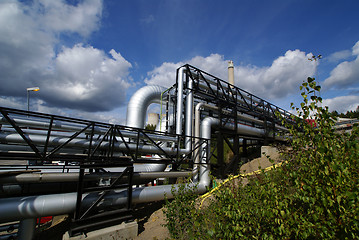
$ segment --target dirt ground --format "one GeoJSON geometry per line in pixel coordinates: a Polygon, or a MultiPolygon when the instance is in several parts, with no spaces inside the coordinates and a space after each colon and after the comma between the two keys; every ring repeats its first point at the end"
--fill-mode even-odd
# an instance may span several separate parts
{"type": "Polygon", "coordinates": [[[162,208],[164,204],[164,200],[159,202],[145,204],[140,206],[136,206],[136,210],[134,216],[138,223],[138,236],[133,240],[160,240],[169,239],[170,235],[166,227],[162,226],[165,224],[165,217],[163,213],[162,208]]]}

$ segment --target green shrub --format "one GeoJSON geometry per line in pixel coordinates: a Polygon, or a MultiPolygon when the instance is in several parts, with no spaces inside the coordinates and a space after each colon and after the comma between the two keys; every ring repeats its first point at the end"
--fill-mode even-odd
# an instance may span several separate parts
{"type": "Polygon", "coordinates": [[[180,184],[178,189],[172,188],[172,193],[175,197],[173,201],[166,199],[165,202],[165,207],[163,211],[168,222],[164,225],[168,228],[172,238],[177,239],[184,239],[187,237],[187,233],[192,234],[195,230],[194,228],[193,230],[194,220],[193,216],[196,214],[195,201],[197,195],[195,192],[196,188],[195,186],[184,183],[180,184]]]}
{"type": "Polygon", "coordinates": [[[335,118],[329,113],[328,108],[320,106],[322,100],[317,92],[321,89],[312,78],[308,78],[301,86],[303,101],[300,108],[292,107],[299,114],[295,124],[286,124],[291,136],[291,151],[285,154],[287,163],[270,171],[256,175],[248,179],[248,184],[243,184],[242,180],[231,181],[216,191],[211,201],[200,210],[196,204],[193,192],[188,194],[183,188],[171,203],[167,203],[167,225],[173,238],[182,239],[359,239],[359,133],[359,129],[356,125],[350,133],[336,132],[334,128],[335,118]],[[303,120],[312,117],[318,125],[314,128],[303,120]]]}

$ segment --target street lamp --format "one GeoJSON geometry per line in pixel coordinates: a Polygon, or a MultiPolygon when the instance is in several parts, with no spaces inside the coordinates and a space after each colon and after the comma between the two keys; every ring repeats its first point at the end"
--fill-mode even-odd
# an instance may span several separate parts
{"type": "Polygon", "coordinates": [[[40,90],[40,88],[38,87],[30,87],[32,88],[27,88],[27,110],[28,112],[30,107],[29,104],[30,95],[29,92],[31,91],[35,91],[35,92],[40,90]]]}

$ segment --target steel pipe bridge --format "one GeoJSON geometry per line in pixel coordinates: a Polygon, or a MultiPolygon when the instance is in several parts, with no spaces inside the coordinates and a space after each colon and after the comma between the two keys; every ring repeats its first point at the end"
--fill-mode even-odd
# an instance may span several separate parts
{"type": "Polygon", "coordinates": [[[177,189],[176,178],[192,177],[193,181],[188,187],[196,185],[198,194],[204,193],[210,185],[209,174],[211,170],[221,177],[237,171],[242,160],[246,158],[247,148],[252,145],[261,145],[284,140],[281,134],[287,131],[282,125],[283,120],[293,123],[293,115],[286,111],[223,80],[190,65],[184,65],[177,70],[176,83],[168,89],[158,86],[147,86],[137,91],[131,99],[128,105],[126,125],[118,125],[0,107],[0,223],[19,221],[19,239],[31,239],[37,218],[41,217],[68,214],[73,221],[69,230],[72,235],[124,221],[132,218],[133,204],[161,200],[172,197],[173,189],[177,189]],[[148,106],[153,103],[161,104],[161,119],[155,131],[146,130],[144,125],[148,106]],[[233,157],[229,163],[224,161],[224,143],[233,151],[233,157]],[[168,179],[169,185],[148,186],[154,179],[168,179]]]}

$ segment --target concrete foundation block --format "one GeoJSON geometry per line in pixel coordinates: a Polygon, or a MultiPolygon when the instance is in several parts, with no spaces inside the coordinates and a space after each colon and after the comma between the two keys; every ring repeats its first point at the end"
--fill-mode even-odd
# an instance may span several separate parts
{"type": "Polygon", "coordinates": [[[136,221],[131,222],[127,223],[122,223],[118,225],[113,226],[86,233],[86,235],[82,235],[71,237],[70,237],[68,232],[66,232],[63,236],[63,240],[123,240],[134,239],[138,234],[138,225],[136,221]]]}

